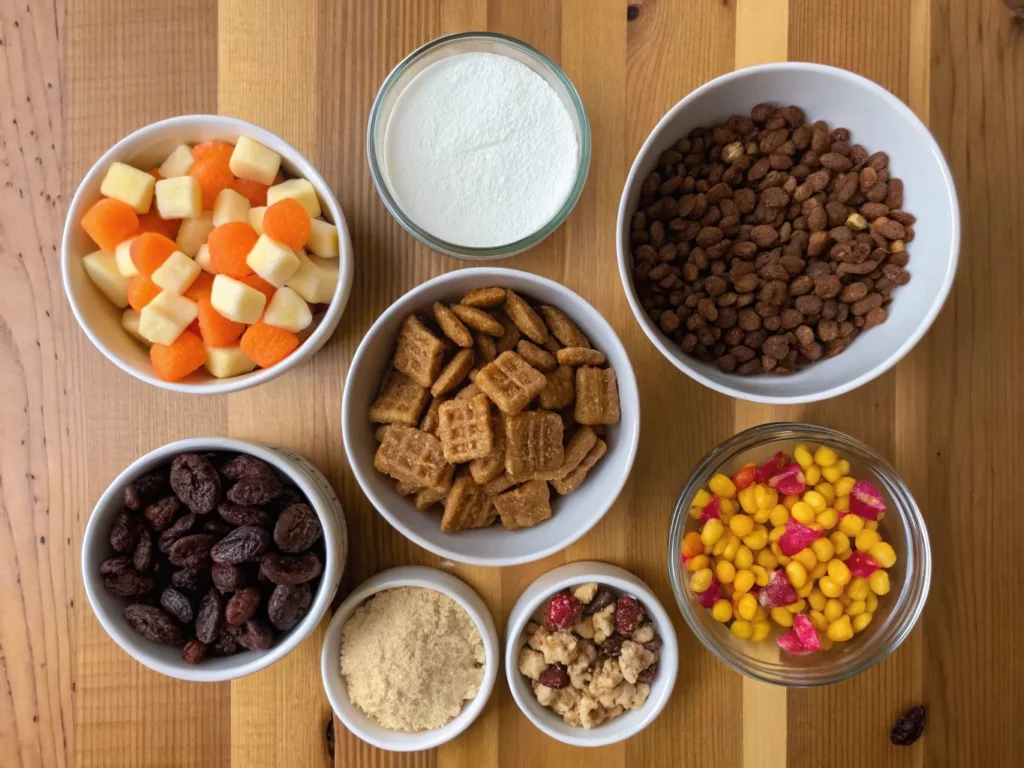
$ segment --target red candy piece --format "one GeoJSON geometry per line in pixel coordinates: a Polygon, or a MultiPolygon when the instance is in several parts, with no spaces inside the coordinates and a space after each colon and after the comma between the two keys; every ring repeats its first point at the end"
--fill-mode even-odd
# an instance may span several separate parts
{"type": "Polygon", "coordinates": [[[797,602],[799,598],[783,569],[779,568],[774,571],[769,583],[763,587],[758,595],[758,601],[761,606],[768,608],[783,607],[797,602]]]}
{"type": "Polygon", "coordinates": [[[774,488],[780,493],[786,495],[799,495],[805,490],[806,486],[805,477],[799,464],[793,462],[776,473],[769,479],[768,483],[770,487],[774,488]]]}
{"type": "Polygon", "coordinates": [[[745,466],[735,473],[732,479],[734,484],[738,490],[742,490],[750,486],[755,480],[757,470],[757,466],[745,466]]]}
{"type": "Polygon", "coordinates": [[[794,619],[793,630],[804,648],[810,651],[817,651],[822,649],[819,637],[809,617],[803,614],[795,614],[794,619]]]}
{"type": "Polygon", "coordinates": [[[867,553],[858,551],[854,551],[845,562],[852,576],[867,578],[874,572],[880,569],[880,565],[867,553]]]}
{"type": "Polygon", "coordinates": [[[702,524],[707,522],[710,518],[716,518],[720,519],[720,504],[719,497],[713,497],[711,501],[703,508],[700,520],[702,524]]]}
{"type": "Polygon", "coordinates": [[[708,589],[703,592],[697,594],[698,600],[703,607],[711,609],[720,597],[721,589],[721,585],[717,578],[713,574],[711,584],[708,589]]]}
{"type": "Polygon", "coordinates": [[[788,557],[793,556],[822,536],[822,532],[803,525],[791,517],[782,536],[778,540],[782,553],[788,557]]]}
{"type": "Polygon", "coordinates": [[[757,483],[767,483],[772,476],[784,468],[790,461],[789,457],[780,451],[770,459],[766,461],[755,470],[754,478],[757,483]]]}
{"type": "Polygon", "coordinates": [[[777,643],[782,650],[788,654],[795,656],[806,655],[812,652],[812,650],[804,647],[800,639],[795,630],[790,630],[777,638],[777,643]]]}
{"type": "Polygon", "coordinates": [[[582,605],[579,600],[569,593],[565,592],[556,594],[550,598],[546,608],[545,617],[548,628],[554,630],[563,629],[570,629],[580,617],[582,610],[582,605]]]}
{"type": "Polygon", "coordinates": [[[880,493],[870,482],[862,480],[856,483],[851,491],[850,502],[850,512],[868,520],[877,520],[882,512],[886,509],[884,502],[880,493]]]}

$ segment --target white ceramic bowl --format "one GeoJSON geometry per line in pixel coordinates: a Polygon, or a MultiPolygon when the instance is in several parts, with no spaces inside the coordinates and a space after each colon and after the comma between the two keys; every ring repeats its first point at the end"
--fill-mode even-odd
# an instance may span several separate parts
{"type": "Polygon", "coordinates": [[[347,377],[342,406],[342,428],[346,453],[362,490],[381,514],[402,534],[433,553],[460,562],[490,566],[513,565],[540,559],[567,547],[596,525],[614,502],[628,478],[636,454],[640,427],[639,398],[636,380],[627,353],[611,326],[588,302],[565,286],[527,272],[496,268],[472,268],[451,272],[428,281],[400,297],[373,324],[356,351],[347,377]],[[579,326],[595,348],[603,352],[616,373],[621,407],[621,423],[607,428],[607,453],[587,476],[585,483],[565,498],[552,494],[553,518],[536,526],[512,532],[497,525],[482,529],[452,533],[441,532],[439,515],[419,512],[410,500],[397,494],[393,480],[375,470],[373,461],[377,446],[368,414],[393,351],[400,324],[411,312],[429,310],[435,300],[456,302],[473,287],[503,286],[543,303],[560,308],[579,326]]]}
{"type": "Polygon", "coordinates": [[[688,376],[721,393],[746,400],[778,404],[807,403],[836,396],[852,390],[881,375],[905,356],[927,331],[943,306],[954,281],[960,246],[959,206],[951,173],[937,143],[922,122],[903,102],[874,82],[844,70],[812,63],[781,63],[752,67],[716,78],[687,95],[662,118],[643,145],[629,173],[619,207],[617,237],[620,275],[630,306],[645,333],[664,356],[688,376]],[[724,373],[715,366],[684,354],[677,343],[663,334],[646,313],[633,286],[629,229],[643,182],[656,165],[659,154],[696,127],[716,124],[735,114],[747,114],[759,102],[801,106],[810,121],[824,119],[833,127],[849,127],[852,141],[889,154],[891,171],[905,183],[905,209],[917,216],[916,237],[909,246],[911,281],[896,291],[884,324],[863,334],[838,357],[817,362],[787,377],[764,375],[746,377],[724,373]]]}
{"type": "Polygon", "coordinates": [[[469,727],[482,712],[493,690],[497,674],[500,654],[498,637],[492,617],[484,602],[471,587],[453,575],[431,568],[416,566],[404,566],[381,572],[357,587],[340,606],[331,620],[324,638],[321,665],[323,683],[333,710],[348,730],[371,745],[382,749],[401,752],[431,749],[455,738],[469,727]],[[485,654],[484,674],[477,697],[465,704],[460,714],[439,729],[415,733],[399,732],[382,727],[351,702],[340,669],[340,645],[344,625],[358,606],[377,593],[399,587],[421,587],[438,591],[450,597],[463,607],[476,624],[484,644],[485,654]]]}
{"type": "Polygon", "coordinates": [[[347,559],[348,541],[345,517],[339,500],[326,478],[304,458],[284,448],[273,448],[244,441],[213,437],[180,440],[160,447],[136,460],[113,481],[97,503],[87,524],[83,541],[81,563],[85,590],[95,616],[112,639],[133,658],[154,671],[183,680],[209,682],[236,679],[265,668],[285,656],[311,634],[327,611],[339,585],[347,559]],[[160,466],[169,464],[180,453],[218,451],[249,454],[265,461],[289,479],[307,499],[319,518],[323,532],[325,560],[320,582],[306,616],[291,630],[278,638],[270,649],[263,651],[244,651],[228,657],[211,657],[196,665],[182,661],[180,647],[154,643],[134,631],[123,616],[123,609],[130,601],[106,592],[99,570],[101,562],[115,555],[109,543],[109,532],[114,519],[123,508],[123,489],[135,479],[160,466]]]}
{"type": "Polygon", "coordinates": [[[77,321],[92,343],[115,365],[140,380],[172,391],[196,394],[217,394],[238,391],[266,382],[299,365],[322,347],[338,325],[348,300],[353,277],[353,258],[351,241],[344,216],[332,190],[310,162],[295,148],[273,133],[240,119],[213,115],[186,115],[160,121],[141,128],[120,140],[97,161],[82,180],[70,204],[63,234],[61,264],[65,292],[77,321]],[[247,136],[274,150],[282,156],[282,170],[287,176],[307,178],[315,188],[325,217],[337,226],[339,235],[338,284],[330,304],[314,316],[314,324],[303,332],[303,340],[299,348],[280,364],[231,378],[217,379],[201,368],[180,382],[164,382],[153,373],[147,349],[123,330],[120,321],[122,311],[113,306],[86,275],[80,258],[96,250],[96,246],[80,226],[81,217],[100,197],[100,185],[111,163],[118,160],[144,169],[159,165],[177,145],[215,140],[233,143],[241,136],[247,136]]]}
{"type": "Polygon", "coordinates": [[[625,740],[641,731],[657,718],[666,705],[673,691],[678,671],[678,645],[671,619],[658,599],[645,583],[624,569],[602,562],[583,561],[561,566],[541,576],[526,589],[512,608],[507,624],[505,654],[505,671],[509,686],[518,706],[532,723],[549,736],[565,743],[577,746],[602,746],[625,740]],[[525,627],[552,594],[589,582],[597,582],[620,594],[630,594],[637,598],[663,641],[657,675],[652,683],[649,697],[642,708],[624,714],[593,729],[569,725],[556,713],[540,704],[533,693],[529,679],[518,671],[519,650],[526,644],[525,627]]]}

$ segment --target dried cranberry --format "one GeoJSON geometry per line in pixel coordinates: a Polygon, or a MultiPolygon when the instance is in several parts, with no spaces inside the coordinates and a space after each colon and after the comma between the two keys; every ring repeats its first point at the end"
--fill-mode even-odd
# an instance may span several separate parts
{"type": "Polygon", "coordinates": [[[552,596],[548,601],[545,611],[545,620],[549,629],[556,630],[562,630],[571,629],[578,620],[582,612],[582,604],[576,597],[565,591],[552,596]]]}
{"type": "Polygon", "coordinates": [[[565,688],[569,683],[569,677],[565,666],[559,663],[555,663],[548,667],[539,677],[539,682],[549,688],[558,689],[565,688]]]}
{"type": "Polygon", "coordinates": [[[615,621],[616,631],[620,634],[628,636],[633,634],[644,620],[644,612],[636,598],[628,595],[621,595],[616,602],[615,621]]]}

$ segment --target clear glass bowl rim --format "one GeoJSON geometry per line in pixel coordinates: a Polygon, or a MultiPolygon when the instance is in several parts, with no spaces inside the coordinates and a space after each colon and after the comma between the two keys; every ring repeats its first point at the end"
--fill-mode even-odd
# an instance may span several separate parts
{"type": "Polygon", "coordinates": [[[929,591],[932,571],[930,544],[924,520],[917,503],[890,463],[866,444],[836,430],[804,423],[776,422],[749,428],[724,441],[706,454],[692,472],[678,499],[671,523],[668,547],[668,564],[671,583],[676,602],[690,628],[707,650],[734,670],[763,682],[790,687],[810,687],[837,683],[859,674],[888,657],[908,636],[922,613],[929,591]],[[778,669],[751,658],[709,631],[696,612],[705,610],[690,596],[680,557],[681,540],[688,517],[688,501],[716,470],[744,451],[762,444],[787,440],[827,444],[868,464],[897,506],[885,518],[901,520],[908,540],[906,578],[887,621],[877,628],[877,634],[846,656],[834,656],[835,662],[824,671],[811,668],[778,669]]]}
{"type": "Polygon", "coordinates": [[[373,101],[367,126],[366,149],[372,180],[377,191],[389,212],[407,231],[430,248],[454,257],[472,260],[493,260],[515,255],[531,248],[545,239],[561,225],[578,202],[588,175],[592,149],[590,123],[580,95],[571,81],[558,64],[543,53],[522,41],[503,34],[488,32],[466,32],[442,36],[424,44],[407,55],[386,77],[373,101]],[[576,181],[564,203],[549,222],[541,228],[519,240],[499,246],[485,248],[467,247],[437,238],[408,218],[391,194],[384,179],[382,164],[378,159],[377,137],[382,106],[392,89],[411,66],[423,56],[436,49],[465,40],[491,40],[514,47],[538,61],[553,73],[566,90],[575,109],[580,126],[580,154],[576,181]]]}

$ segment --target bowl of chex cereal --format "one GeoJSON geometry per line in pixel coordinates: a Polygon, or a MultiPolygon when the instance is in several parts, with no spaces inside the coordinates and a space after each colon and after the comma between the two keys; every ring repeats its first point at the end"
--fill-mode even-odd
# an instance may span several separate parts
{"type": "Polygon", "coordinates": [[[463,269],[432,279],[404,295],[379,317],[361,342],[349,370],[341,408],[345,449],[360,487],[382,515],[405,536],[435,554],[463,563],[502,566],[537,560],[567,547],[593,527],[613,505],[630,473],[637,449],[640,422],[638,388],[629,358],[614,330],[594,307],[563,285],[522,271],[492,268],[463,269]]]}

